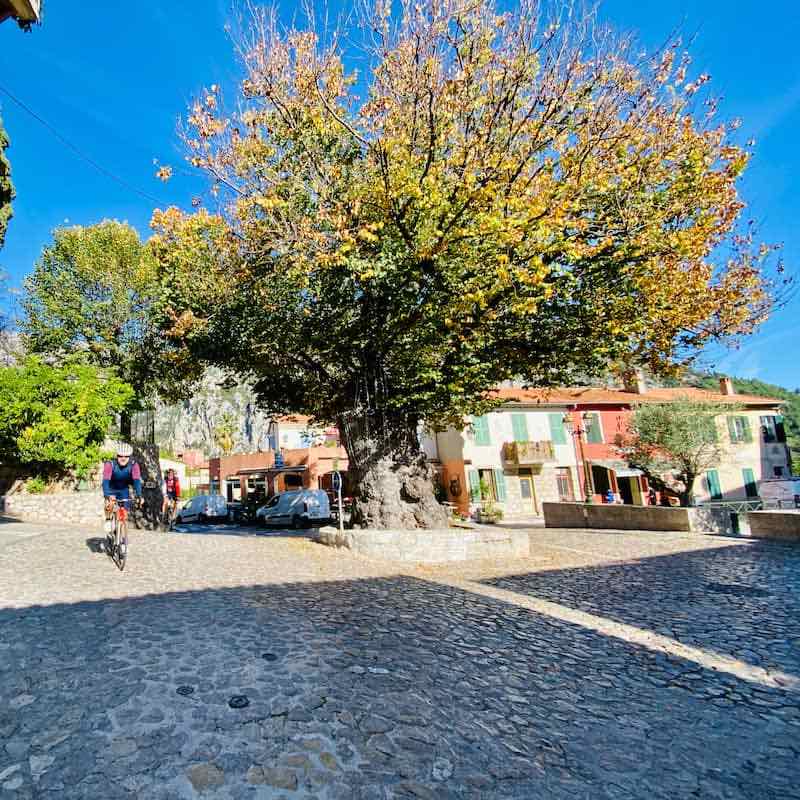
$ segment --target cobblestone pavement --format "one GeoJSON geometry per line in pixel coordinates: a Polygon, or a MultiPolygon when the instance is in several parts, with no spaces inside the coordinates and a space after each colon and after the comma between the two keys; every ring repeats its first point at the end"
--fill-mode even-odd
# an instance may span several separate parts
{"type": "Polygon", "coordinates": [[[0,549],[0,798],[356,798],[486,798],[592,798],[800,798],[800,694],[790,680],[800,674],[800,550],[778,545],[672,534],[614,534],[542,530],[532,533],[534,556],[524,561],[401,571],[288,536],[229,535],[235,531],[167,534],[133,533],[128,568],[121,574],[82,531],[36,532],[20,524],[16,541],[0,549]],[[715,669],[715,653],[746,666],[715,669]],[[683,658],[670,650],[670,643],[692,645],[683,658]]]}

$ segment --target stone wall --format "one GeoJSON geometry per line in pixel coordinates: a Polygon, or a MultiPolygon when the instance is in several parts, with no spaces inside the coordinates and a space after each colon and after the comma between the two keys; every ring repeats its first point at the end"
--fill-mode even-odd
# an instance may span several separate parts
{"type": "Polygon", "coordinates": [[[530,555],[530,538],[527,532],[501,529],[485,530],[448,529],[419,531],[411,530],[346,530],[342,532],[330,527],[323,527],[314,535],[318,542],[330,546],[347,548],[364,557],[384,560],[419,563],[435,563],[494,558],[524,558],[530,555]]]}
{"type": "Polygon", "coordinates": [[[688,532],[708,532],[726,534],[732,533],[730,514],[724,510],[699,507],[695,508],[668,508],[651,506],[583,504],[577,503],[544,503],[545,527],[578,528],[688,532]]]}
{"type": "Polygon", "coordinates": [[[742,535],[754,538],[760,538],[800,542],[800,511],[755,511],[738,515],[742,535]]]}
{"type": "Polygon", "coordinates": [[[103,494],[99,492],[68,492],[52,494],[35,494],[17,493],[0,498],[0,509],[5,515],[26,521],[44,523],[52,522],[61,525],[84,526],[101,530],[103,521],[103,494]]]}

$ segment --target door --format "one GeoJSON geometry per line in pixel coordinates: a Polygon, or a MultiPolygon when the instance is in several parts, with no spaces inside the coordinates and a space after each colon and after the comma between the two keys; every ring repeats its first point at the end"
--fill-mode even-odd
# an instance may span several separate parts
{"type": "Polygon", "coordinates": [[[533,482],[531,476],[520,476],[520,484],[521,504],[523,512],[532,513],[538,513],[533,482]]]}

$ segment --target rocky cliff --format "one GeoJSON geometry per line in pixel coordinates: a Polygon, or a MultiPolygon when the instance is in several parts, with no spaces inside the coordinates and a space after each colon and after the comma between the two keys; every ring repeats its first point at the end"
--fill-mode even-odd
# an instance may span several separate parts
{"type": "Polygon", "coordinates": [[[156,440],[163,452],[175,453],[188,449],[201,449],[206,455],[215,456],[221,453],[221,438],[232,452],[250,452],[268,449],[269,418],[257,409],[254,394],[247,384],[241,383],[231,386],[229,381],[221,370],[210,368],[191,398],[178,405],[159,404],[156,409],[156,440]]]}

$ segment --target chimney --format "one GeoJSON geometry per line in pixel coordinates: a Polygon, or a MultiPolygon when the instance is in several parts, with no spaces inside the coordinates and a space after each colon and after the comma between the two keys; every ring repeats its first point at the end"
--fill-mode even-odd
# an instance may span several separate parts
{"type": "Polygon", "coordinates": [[[622,374],[625,391],[637,394],[643,394],[648,393],[643,370],[639,368],[628,370],[622,374]]]}
{"type": "Polygon", "coordinates": [[[720,391],[721,394],[727,396],[735,395],[735,391],[733,383],[731,377],[722,377],[719,379],[720,391]]]}

